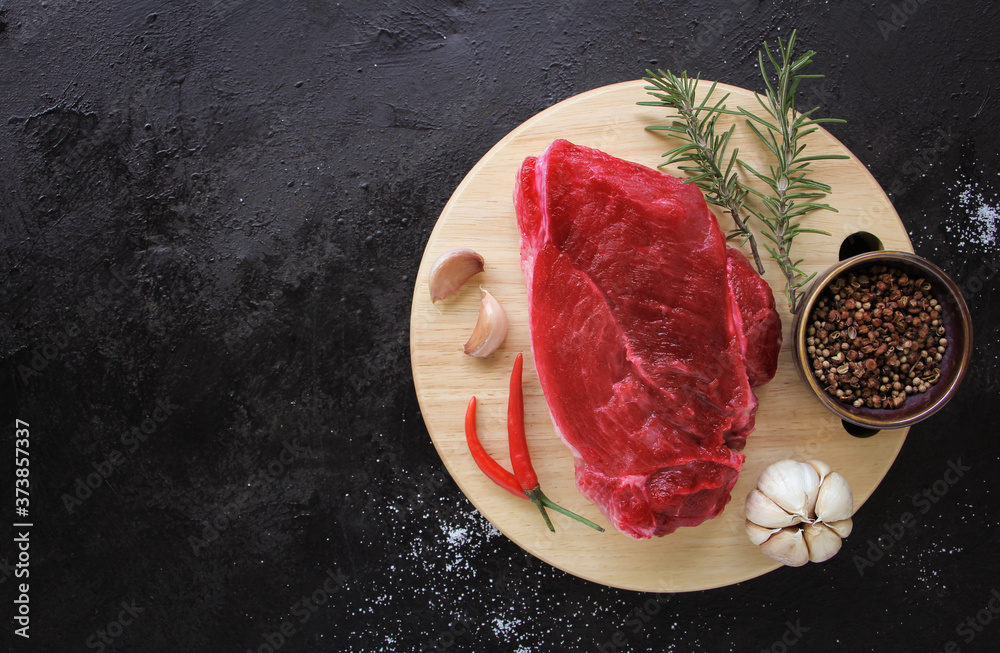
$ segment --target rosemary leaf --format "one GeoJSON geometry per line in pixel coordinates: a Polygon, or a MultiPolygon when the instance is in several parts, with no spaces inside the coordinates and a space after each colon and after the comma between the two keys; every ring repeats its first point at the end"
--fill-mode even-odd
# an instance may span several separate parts
{"type": "Polygon", "coordinates": [[[698,103],[696,93],[700,77],[690,79],[684,71],[679,78],[672,72],[647,70],[646,91],[657,101],[642,101],[640,105],[665,107],[676,111],[682,120],[675,120],[670,126],[649,126],[645,129],[664,131],[684,142],[680,145],[664,154],[665,162],[659,165],[690,164],[677,167],[691,175],[685,182],[696,184],[704,193],[709,203],[722,207],[730,213],[736,226],[728,238],[741,237],[749,245],[758,273],[763,274],[764,270],[757,247],[757,242],[743,217],[744,204],[748,193],[747,189],[739,180],[734,167],[738,160],[737,151],[727,156],[727,150],[735,125],[722,134],[716,134],[717,121],[722,114],[739,115],[740,112],[727,110],[725,103],[729,93],[713,101],[716,83],[712,84],[703,99],[698,103]]]}
{"type": "Polygon", "coordinates": [[[791,312],[796,313],[801,295],[801,290],[814,275],[807,275],[798,267],[802,260],[792,261],[791,252],[795,236],[802,233],[825,233],[820,230],[801,227],[798,221],[810,212],[818,210],[836,211],[833,207],[820,201],[832,190],[830,186],[810,178],[812,162],[826,160],[850,158],[846,155],[832,154],[802,155],[806,148],[803,139],[817,130],[820,124],[845,122],[838,119],[810,117],[819,107],[797,114],[794,101],[801,80],[816,79],[823,76],[801,72],[811,64],[815,52],[809,51],[797,58],[793,56],[796,34],[793,30],[786,43],[779,37],[776,52],[772,52],[766,41],[757,55],[765,87],[765,94],[756,98],[771,120],[767,120],[741,107],[740,112],[744,117],[749,128],[775,159],[767,174],[757,171],[741,159],[740,164],[754,177],[767,186],[773,194],[768,196],[747,186],[747,192],[760,199],[763,206],[761,212],[746,206],[748,212],[758,218],[763,226],[761,234],[774,245],[763,244],[782,269],[786,282],[786,294],[791,312]],[[765,63],[765,55],[775,75],[773,82],[765,63]]]}

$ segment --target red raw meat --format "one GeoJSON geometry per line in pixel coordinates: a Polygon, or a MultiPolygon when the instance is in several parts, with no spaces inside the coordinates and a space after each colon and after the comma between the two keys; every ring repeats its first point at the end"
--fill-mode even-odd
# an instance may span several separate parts
{"type": "Polygon", "coordinates": [[[774,377],[777,367],[777,359],[782,341],[780,317],[775,309],[775,300],[769,285],[756,272],[752,265],[739,250],[728,248],[728,259],[730,286],[736,298],[740,311],[743,330],[747,343],[745,362],[751,387],[758,387],[767,383],[774,377]]]}
{"type": "Polygon", "coordinates": [[[752,429],[757,404],[747,372],[762,383],[774,371],[777,343],[765,341],[779,322],[769,287],[733,255],[698,188],[663,173],[558,139],[539,158],[527,158],[519,171],[514,197],[521,237],[522,268],[528,288],[532,353],[555,428],[574,454],[577,484],[582,494],[598,506],[619,531],[636,538],[666,535],[681,526],[695,526],[720,513],[728,502],[745,456],[738,453],[752,429]],[[744,336],[744,323],[751,327],[752,340],[744,336]]]}

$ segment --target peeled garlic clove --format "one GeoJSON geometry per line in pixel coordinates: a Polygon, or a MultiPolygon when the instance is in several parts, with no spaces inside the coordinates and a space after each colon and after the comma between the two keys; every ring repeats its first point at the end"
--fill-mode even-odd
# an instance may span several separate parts
{"type": "Polygon", "coordinates": [[[841,549],[841,538],[837,533],[821,523],[814,523],[806,526],[803,530],[803,537],[809,553],[809,560],[815,563],[822,562],[833,557],[841,549]]]}
{"type": "Polygon", "coordinates": [[[759,545],[766,541],[774,534],[780,531],[780,528],[767,528],[759,525],[747,519],[745,523],[745,529],[751,541],[755,545],[759,545]]]}
{"type": "Polygon", "coordinates": [[[812,466],[817,472],[821,480],[831,473],[832,469],[829,465],[822,461],[816,460],[810,460],[805,464],[812,466]]]}
{"type": "Polygon", "coordinates": [[[466,354],[476,357],[487,357],[501,345],[506,337],[508,325],[507,317],[501,305],[488,291],[483,290],[484,295],[482,300],[478,319],[472,334],[464,348],[466,354]]]}
{"type": "Polygon", "coordinates": [[[793,525],[803,521],[800,516],[788,513],[758,489],[754,489],[748,494],[745,504],[745,515],[748,520],[764,528],[780,528],[793,525]]]}
{"type": "Polygon", "coordinates": [[[839,537],[844,538],[848,537],[852,531],[853,527],[853,522],[851,518],[832,522],[825,522],[826,526],[835,532],[839,537]]]}
{"type": "Polygon", "coordinates": [[[834,522],[850,518],[853,513],[853,496],[851,488],[845,478],[837,472],[831,472],[823,481],[818,491],[815,509],[817,519],[824,522],[834,522]]]}
{"type": "Polygon", "coordinates": [[[774,463],[764,470],[758,480],[757,488],[775,503],[789,513],[798,515],[804,520],[812,520],[820,479],[816,469],[809,465],[792,460],[783,460],[774,463]]]}
{"type": "Polygon", "coordinates": [[[431,268],[429,276],[429,285],[432,302],[443,299],[453,294],[471,277],[484,270],[484,260],[482,256],[469,248],[457,248],[445,252],[436,259],[431,268]]]}
{"type": "Polygon", "coordinates": [[[766,541],[761,544],[759,548],[767,556],[788,566],[797,567],[804,565],[809,561],[809,551],[805,542],[802,529],[797,527],[783,529],[773,535],[766,541]]]}

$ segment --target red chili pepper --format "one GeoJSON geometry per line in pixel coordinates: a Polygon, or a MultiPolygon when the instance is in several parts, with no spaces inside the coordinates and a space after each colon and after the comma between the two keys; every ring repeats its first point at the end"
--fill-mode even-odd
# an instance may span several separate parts
{"type": "Polygon", "coordinates": [[[518,497],[529,499],[538,507],[550,531],[555,530],[545,510],[546,506],[601,532],[603,528],[593,522],[554,503],[542,492],[530,460],[524,427],[522,382],[523,356],[519,353],[516,359],[510,383],[510,397],[508,405],[508,436],[512,462],[515,473],[508,472],[486,452],[479,439],[476,428],[476,399],[474,395],[470,400],[465,417],[465,429],[467,443],[474,460],[484,474],[498,485],[518,497]]]}
{"type": "Polygon", "coordinates": [[[467,443],[474,460],[485,475],[498,485],[518,497],[524,499],[528,498],[513,474],[505,469],[486,452],[478,437],[476,426],[476,398],[474,395],[469,402],[465,418],[465,430],[467,443]]]}
{"type": "Polygon", "coordinates": [[[540,485],[536,474],[531,463],[525,432],[522,382],[523,354],[518,352],[510,378],[508,406],[508,433],[510,457],[514,474],[522,489],[528,497],[538,508],[549,530],[554,530],[540,497],[540,485]]]}
{"type": "Polygon", "coordinates": [[[528,493],[538,489],[539,482],[530,460],[525,431],[522,381],[523,355],[519,352],[515,360],[510,380],[507,419],[510,456],[514,474],[523,490],[528,493]]]}

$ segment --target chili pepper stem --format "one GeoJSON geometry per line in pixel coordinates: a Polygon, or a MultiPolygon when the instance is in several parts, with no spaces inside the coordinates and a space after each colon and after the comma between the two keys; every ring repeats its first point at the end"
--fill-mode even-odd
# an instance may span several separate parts
{"type": "Polygon", "coordinates": [[[539,488],[538,491],[538,496],[543,505],[600,532],[605,532],[604,528],[580,515],[562,507],[549,499],[539,488]]]}
{"type": "Polygon", "coordinates": [[[522,499],[529,499],[539,510],[550,533],[556,531],[545,508],[548,507],[603,533],[603,528],[593,522],[554,503],[542,492],[529,457],[524,429],[523,400],[521,385],[522,355],[518,354],[512,374],[508,407],[508,433],[512,462],[516,473],[511,473],[504,468],[485,451],[478,437],[476,426],[476,396],[470,398],[465,417],[465,432],[467,444],[474,460],[482,472],[496,484],[522,499]]]}
{"type": "Polygon", "coordinates": [[[544,496],[538,486],[537,486],[532,490],[525,491],[525,495],[537,506],[548,528],[551,532],[555,532],[554,527],[545,509],[545,505],[543,501],[544,496]]]}

